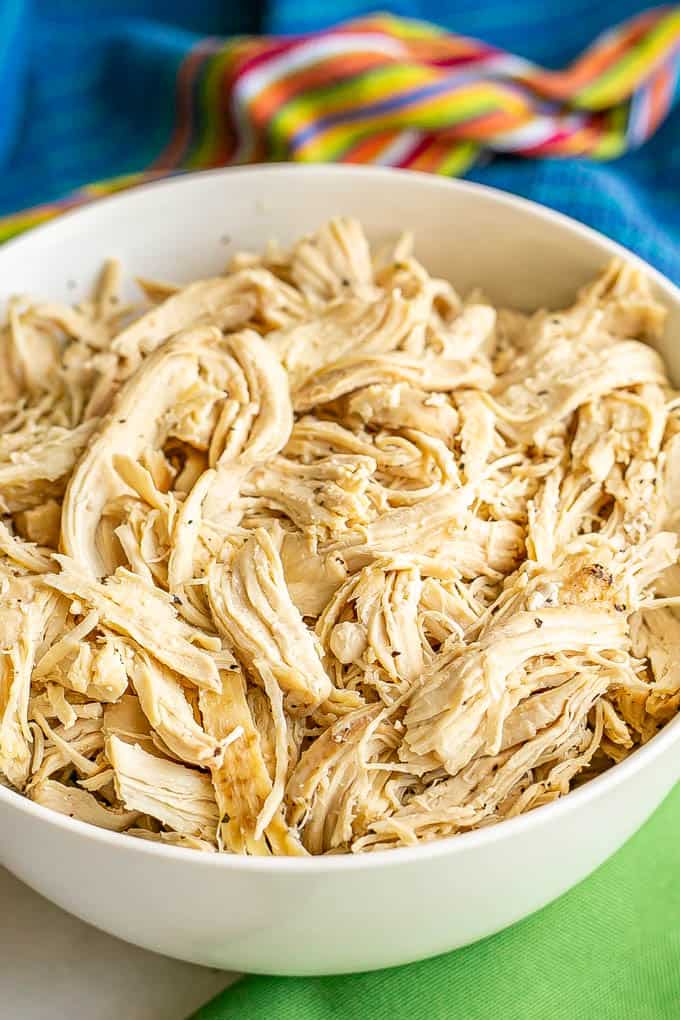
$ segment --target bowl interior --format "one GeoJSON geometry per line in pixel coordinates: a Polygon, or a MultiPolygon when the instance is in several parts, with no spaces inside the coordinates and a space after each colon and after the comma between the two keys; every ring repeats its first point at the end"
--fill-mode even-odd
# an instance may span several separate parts
{"type": "MultiPolygon", "coordinates": [[[[66,216],[0,249],[0,298],[18,292],[73,301],[85,296],[100,265],[107,256],[120,256],[128,272],[181,282],[221,271],[230,255],[238,249],[260,250],[272,237],[285,244],[339,213],[361,218],[372,240],[390,239],[405,230],[415,233],[417,254],[431,272],[449,278],[462,293],[480,286],[494,302],[528,310],[542,306],[555,307],[572,301],[576,288],[591,278],[613,254],[623,252],[614,243],[566,218],[535,205],[488,188],[417,173],[387,169],[283,165],[215,171],[176,178],[123,193],[66,216]]],[[[650,270],[657,288],[672,306],[667,337],[680,333],[680,297],[664,278],[650,270]]],[[[680,380],[680,351],[667,340],[662,347],[676,382],[680,380]]]]}

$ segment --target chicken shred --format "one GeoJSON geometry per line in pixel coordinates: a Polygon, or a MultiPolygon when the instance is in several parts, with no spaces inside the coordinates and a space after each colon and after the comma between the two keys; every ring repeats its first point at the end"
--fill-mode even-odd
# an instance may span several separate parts
{"type": "Polygon", "coordinates": [[[639,268],[615,260],[564,309],[529,313],[494,307],[478,293],[462,299],[448,282],[432,277],[412,254],[410,238],[373,251],[358,221],[338,217],[286,250],[272,243],[263,254],[239,253],[222,275],[188,284],[139,279],[146,310],[122,303],[118,263],[107,262],[91,299],[75,307],[13,297],[0,333],[0,780],[47,808],[118,833],[202,852],[294,856],[364,852],[426,841],[499,822],[554,800],[633,753],[680,711],[680,403],[655,347],[666,317],[639,268]]]}

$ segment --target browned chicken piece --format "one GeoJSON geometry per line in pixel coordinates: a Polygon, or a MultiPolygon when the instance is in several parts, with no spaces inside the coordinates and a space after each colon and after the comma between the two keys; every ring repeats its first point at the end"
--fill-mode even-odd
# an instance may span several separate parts
{"type": "Polygon", "coordinates": [[[303,852],[297,836],[284,821],[282,804],[276,804],[269,819],[263,819],[262,814],[273,790],[272,779],[266,766],[261,744],[261,736],[254,722],[246,697],[246,681],[240,668],[234,663],[224,672],[222,693],[201,692],[199,701],[205,729],[217,739],[223,739],[239,729],[242,734],[226,748],[221,762],[212,767],[212,776],[221,820],[220,837],[225,849],[235,853],[299,855],[303,852]]]}

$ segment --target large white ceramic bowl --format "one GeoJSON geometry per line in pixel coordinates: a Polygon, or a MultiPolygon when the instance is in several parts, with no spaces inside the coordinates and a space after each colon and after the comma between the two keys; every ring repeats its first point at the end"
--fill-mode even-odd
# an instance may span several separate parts
{"type": "MultiPolygon", "coordinates": [[[[644,822],[680,776],[680,719],[676,719],[644,748],[565,799],[497,826],[418,847],[352,857],[336,856],[303,860],[208,855],[152,844],[93,828],[47,810],[0,787],[0,862],[36,890],[85,921],[140,946],[186,960],[230,969],[281,974],[316,974],[365,970],[412,961],[478,940],[535,911],[589,874],[644,822]]],[[[212,172],[153,184],[68,215],[0,249],[0,292],[25,292],[72,300],[84,294],[104,256],[120,255],[133,272],[182,281],[221,270],[230,251],[238,247],[260,248],[272,235],[286,243],[334,214],[356,214],[375,238],[408,228],[416,232],[418,253],[429,269],[452,280],[461,291],[480,284],[493,300],[529,308],[566,302],[619,248],[598,234],[543,208],[490,189],[419,174],[376,169],[273,166],[212,172]]],[[[671,310],[663,351],[677,383],[680,379],[680,293],[668,281],[649,268],[656,290],[671,310]]]]}

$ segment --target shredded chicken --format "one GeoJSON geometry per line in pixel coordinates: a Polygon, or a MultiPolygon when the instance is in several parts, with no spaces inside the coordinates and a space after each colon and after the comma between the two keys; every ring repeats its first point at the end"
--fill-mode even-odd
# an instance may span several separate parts
{"type": "Polygon", "coordinates": [[[409,238],[375,253],[356,220],[336,219],[289,248],[238,254],[222,275],[180,287],[163,281],[138,280],[148,307],[140,314],[119,299],[120,268],[108,262],[91,299],[76,307],[12,298],[0,337],[0,780],[48,809],[135,838],[207,852],[294,856],[359,852],[417,843],[501,821],[556,799],[621,760],[654,736],[680,710],[680,510],[680,403],[655,348],[665,317],[638,268],[615,261],[565,309],[528,314],[492,306],[479,293],[464,299],[413,258],[409,238]]]}

